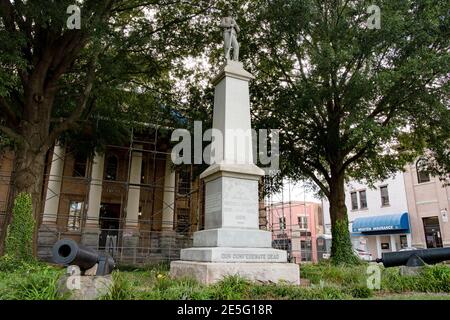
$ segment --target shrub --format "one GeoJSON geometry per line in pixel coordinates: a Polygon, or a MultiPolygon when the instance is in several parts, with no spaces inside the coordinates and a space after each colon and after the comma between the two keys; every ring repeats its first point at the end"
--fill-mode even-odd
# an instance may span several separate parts
{"type": "Polygon", "coordinates": [[[21,268],[20,262],[17,261],[14,257],[9,254],[5,254],[4,256],[0,257],[0,272],[13,272],[21,268]]]}
{"type": "Polygon", "coordinates": [[[5,254],[19,261],[30,262],[34,261],[33,252],[33,238],[34,226],[35,224],[32,212],[32,202],[31,195],[24,193],[20,193],[15,199],[11,224],[8,227],[7,235],[5,243],[5,254]]]}

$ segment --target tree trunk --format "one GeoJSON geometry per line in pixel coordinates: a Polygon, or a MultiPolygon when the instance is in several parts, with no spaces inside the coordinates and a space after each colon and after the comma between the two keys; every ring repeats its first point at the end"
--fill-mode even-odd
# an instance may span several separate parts
{"type": "Polygon", "coordinates": [[[35,223],[34,242],[34,251],[36,254],[37,233],[41,210],[42,200],[42,188],[45,164],[45,152],[37,150],[28,146],[24,146],[15,151],[15,162],[9,201],[5,218],[2,229],[1,242],[3,247],[6,236],[7,227],[11,221],[14,201],[17,195],[23,192],[32,195],[33,215],[35,223]]]}
{"type": "Polygon", "coordinates": [[[338,264],[354,264],[359,262],[358,257],[353,252],[348,225],[349,225],[348,220],[347,209],[345,203],[345,185],[344,174],[340,174],[332,175],[330,186],[330,195],[329,199],[330,205],[330,213],[332,233],[332,239],[331,258],[333,263],[338,264]]]}
{"type": "Polygon", "coordinates": [[[14,200],[18,194],[23,192],[31,195],[32,199],[34,222],[35,220],[34,245],[33,251],[35,255],[37,251],[37,240],[42,201],[42,190],[45,166],[45,156],[48,148],[42,146],[45,146],[45,139],[48,138],[49,122],[49,113],[51,109],[51,105],[40,104],[32,106],[35,111],[40,110],[32,115],[28,119],[21,122],[20,129],[20,134],[25,141],[17,144],[17,148],[15,149],[14,168],[12,175],[10,193],[5,217],[1,231],[0,240],[0,254],[3,254],[7,228],[12,218],[12,211],[14,204],[14,200]]]}

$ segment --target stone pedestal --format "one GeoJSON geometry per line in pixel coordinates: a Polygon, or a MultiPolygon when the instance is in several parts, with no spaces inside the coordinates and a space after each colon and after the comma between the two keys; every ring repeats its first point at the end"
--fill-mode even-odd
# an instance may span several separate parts
{"type": "Polygon", "coordinates": [[[192,276],[202,283],[213,283],[228,275],[239,275],[253,281],[276,283],[282,281],[299,284],[299,270],[297,265],[287,263],[287,251],[272,249],[272,236],[270,232],[259,230],[258,182],[264,174],[263,170],[254,165],[250,119],[250,103],[248,83],[253,76],[244,70],[241,63],[229,61],[212,83],[215,85],[215,96],[213,128],[219,132],[219,139],[214,139],[212,145],[214,163],[199,177],[205,181],[205,230],[194,233],[193,247],[181,250],[180,261],[171,262],[171,274],[175,277],[192,276]]]}
{"type": "Polygon", "coordinates": [[[212,284],[217,282],[230,275],[238,275],[251,281],[263,283],[277,283],[284,282],[290,284],[299,284],[299,267],[297,264],[285,263],[215,263],[201,262],[179,261],[175,261],[171,263],[171,275],[178,278],[193,278],[201,283],[208,284],[212,284]]]}

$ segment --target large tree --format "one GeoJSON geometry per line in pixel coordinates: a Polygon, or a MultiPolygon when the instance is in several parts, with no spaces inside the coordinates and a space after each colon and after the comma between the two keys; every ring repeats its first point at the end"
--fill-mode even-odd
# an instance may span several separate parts
{"type": "MultiPolygon", "coordinates": [[[[156,123],[161,115],[170,111],[166,106],[177,102],[176,79],[183,75],[184,57],[200,55],[204,43],[208,43],[211,38],[208,32],[210,21],[209,14],[214,13],[213,6],[217,1],[145,0],[87,0],[83,1],[63,0],[34,0],[24,1],[0,0],[0,136],[14,147],[15,158],[10,199],[23,191],[32,195],[34,217],[37,219],[41,209],[42,187],[45,156],[57,139],[61,139],[66,132],[77,130],[95,117],[124,117],[128,120],[136,120],[156,123]],[[81,11],[81,29],[73,23],[76,12],[67,13],[69,6],[77,3],[81,11]]],[[[4,226],[10,221],[7,214],[4,226]]]]}
{"type": "Polygon", "coordinates": [[[348,178],[372,181],[385,178],[400,169],[428,146],[426,141],[435,143],[434,150],[443,150],[443,141],[448,145],[449,119],[448,115],[450,55],[450,20],[448,8],[443,2],[427,0],[371,1],[349,0],[261,0],[250,3],[245,19],[240,20],[241,29],[248,31],[244,38],[243,53],[257,78],[252,85],[254,116],[258,126],[281,129],[281,174],[296,179],[312,179],[329,202],[332,230],[332,259],[337,263],[351,263],[357,260],[352,252],[345,201],[345,183],[348,178]],[[377,4],[381,10],[381,28],[370,28],[367,22],[373,13],[366,10],[373,4],[377,4]],[[410,137],[420,137],[421,144],[410,137]]]}

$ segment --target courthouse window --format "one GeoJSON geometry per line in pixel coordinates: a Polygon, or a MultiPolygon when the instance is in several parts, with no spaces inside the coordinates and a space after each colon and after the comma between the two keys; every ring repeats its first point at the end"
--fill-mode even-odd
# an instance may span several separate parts
{"type": "Polygon", "coordinates": [[[67,228],[70,231],[76,231],[80,230],[81,224],[82,209],[84,203],[80,201],[70,201],[69,208],[69,214],[67,228]]]}

